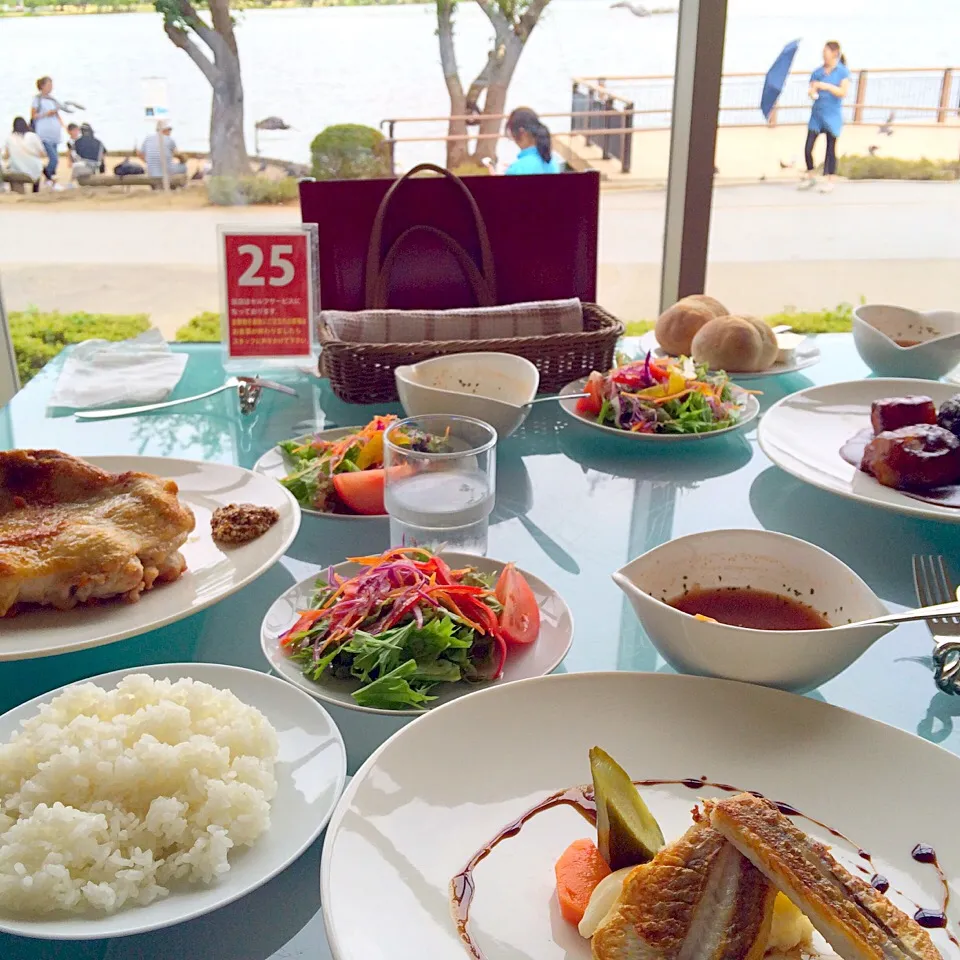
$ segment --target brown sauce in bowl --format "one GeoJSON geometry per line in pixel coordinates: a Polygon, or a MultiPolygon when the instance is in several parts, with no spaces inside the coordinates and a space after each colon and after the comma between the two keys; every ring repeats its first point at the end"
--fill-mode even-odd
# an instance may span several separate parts
{"type": "Polygon", "coordinates": [[[918,340],[906,339],[899,339],[894,339],[894,341],[899,347],[906,348],[913,347],[920,344],[922,342],[918,340]]]}
{"type": "Polygon", "coordinates": [[[668,601],[669,605],[687,614],[707,617],[724,624],[754,629],[784,631],[826,629],[832,627],[826,617],[809,605],[787,596],[748,587],[727,587],[689,591],[668,601]]]}

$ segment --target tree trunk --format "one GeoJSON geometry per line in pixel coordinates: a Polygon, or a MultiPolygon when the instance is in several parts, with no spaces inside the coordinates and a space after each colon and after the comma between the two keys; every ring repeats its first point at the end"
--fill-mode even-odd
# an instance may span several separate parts
{"type": "Polygon", "coordinates": [[[468,131],[466,121],[454,118],[466,115],[467,111],[466,99],[462,91],[449,90],[449,85],[448,90],[450,94],[450,105],[451,115],[448,125],[448,136],[460,138],[447,140],[446,161],[447,168],[451,170],[470,162],[469,147],[469,141],[465,138],[468,131]]]}
{"type": "Polygon", "coordinates": [[[210,132],[211,163],[213,176],[251,176],[251,166],[245,143],[243,124],[243,91],[238,58],[230,54],[219,65],[217,80],[212,84],[213,92],[210,132]]]}

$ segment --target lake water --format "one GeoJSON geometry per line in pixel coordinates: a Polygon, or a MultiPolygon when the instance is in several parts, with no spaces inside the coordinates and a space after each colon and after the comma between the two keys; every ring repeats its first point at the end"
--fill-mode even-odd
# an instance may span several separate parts
{"type": "MultiPolygon", "coordinates": [[[[263,154],[306,161],[310,139],[329,123],[354,122],[375,126],[388,117],[446,114],[448,103],[438,59],[434,5],[421,6],[361,7],[248,11],[239,15],[238,35],[245,88],[249,146],[253,150],[253,121],[278,114],[296,129],[260,135],[263,154]]],[[[15,114],[27,114],[37,75],[53,74],[58,98],[76,100],[88,108],[77,120],[90,120],[109,149],[127,149],[144,136],[149,126],[142,116],[142,77],[166,76],[176,141],[182,149],[207,149],[210,88],[195,65],[165,38],[158,13],[0,19],[0,129],[5,131],[15,114]]],[[[785,42],[804,37],[795,66],[805,69],[816,67],[824,40],[841,40],[852,64],[874,68],[960,65],[960,4],[955,0],[759,0],[730,0],[724,65],[727,71],[766,70],[785,42]]],[[[610,9],[610,0],[554,0],[534,33],[520,63],[510,94],[510,105],[527,104],[542,112],[569,111],[571,77],[672,73],[675,51],[676,15],[637,18],[624,9],[610,9]]],[[[472,77],[484,61],[490,29],[480,9],[464,0],[457,14],[458,51],[463,75],[472,77]]],[[[419,148],[416,158],[438,158],[441,150],[419,148]]],[[[437,134],[442,127],[418,131],[437,134]]]]}

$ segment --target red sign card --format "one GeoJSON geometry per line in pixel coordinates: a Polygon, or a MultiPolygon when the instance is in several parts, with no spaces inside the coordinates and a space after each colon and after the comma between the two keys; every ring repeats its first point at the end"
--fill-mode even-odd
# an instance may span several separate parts
{"type": "Polygon", "coordinates": [[[300,357],[311,355],[312,292],[309,236],[305,232],[248,233],[224,231],[222,236],[225,273],[225,314],[228,337],[228,352],[231,357],[300,357]]]}

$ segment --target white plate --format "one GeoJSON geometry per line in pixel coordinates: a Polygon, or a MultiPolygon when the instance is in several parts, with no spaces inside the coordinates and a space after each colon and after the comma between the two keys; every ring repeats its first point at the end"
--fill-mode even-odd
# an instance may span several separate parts
{"type": "MultiPolygon", "coordinates": [[[[743,399],[743,407],[740,419],[732,426],[710,432],[677,434],[673,433],[647,433],[633,432],[597,423],[595,418],[587,418],[577,412],[575,399],[560,399],[560,405],[569,416],[582,424],[615,436],[626,437],[637,441],[654,443],[703,440],[733,432],[744,428],[758,416],[760,409],[759,403],[756,397],[743,391],[739,391],[743,399]]],[[[582,392],[588,378],[582,378],[567,385],[560,391],[559,396],[565,398],[582,392]]],[[[735,395],[739,390],[735,385],[730,385],[735,395]]]]}
{"type": "MultiPolygon", "coordinates": [[[[949,815],[960,792],[960,759],[942,749],[896,729],[820,702],[753,685],[681,676],[622,672],[569,674],[504,686],[460,700],[401,729],[358,770],[338,804],[325,838],[321,870],[321,898],[329,942],[335,960],[463,960],[468,956],[451,915],[450,882],[472,856],[503,828],[555,791],[589,781],[588,748],[600,744],[636,779],[701,778],[755,790],[795,806],[859,842],[894,889],[931,908],[943,902],[936,869],[913,862],[910,853],[917,842],[933,844],[948,877],[960,872],[960,835],[949,815]]],[[[476,894],[469,928],[488,960],[590,960],[590,946],[560,916],[554,893],[554,863],[569,843],[594,832],[570,807],[559,807],[534,818],[517,837],[505,840],[475,870],[476,894]]],[[[669,841],[688,827],[695,798],[721,792],[675,785],[642,791],[669,841]]],[[[804,820],[799,825],[830,845],[844,864],[858,863],[857,851],[804,820]]],[[[930,931],[944,957],[956,956],[943,931],[930,931]]],[[[960,912],[951,899],[954,930],[960,912]]]]}
{"type": "MultiPolygon", "coordinates": [[[[765,371],[751,372],[727,372],[731,379],[735,382],[752,380],[798,372],[817,364],[821,358],[821,351],[815,340],[808,337],[794,352],[794,357],[790,364],[777,363],[765,371]]],[[[654,357],[660,358],[670,356],[658,344],[652,329],[640,339],[640,346],[643,351],[651,351],[654,357]]]]}
{"type": "MultiPolygon", "coordinates": [[[[513,647],[509,649],[503,675],[499,680],[474,684],[442,684],[432,691],[438,698],[428,704],[428,710],[489,687],[548,674],[562,662],[573,641],[573,620],[571,612],[559,594],[541,580],[525,571],[521,571],[532,589],[541,610],[541,631],[536,641],[523,648],[513,647]]],[[[357,682],[327,679],[321,684],[306,678],[295,662],[289,658],[280,646],[279,637],[297,620],[297,611],[309,609],[317,577],[313,576],[288,589],[268,610],[261,627],[261,646],[273,670],[291,683],[322,701],[366,713],[394,716],[420,716],[424,710],[390,710],[357,705],[351,694],[357,689],[357,682]]],[[[506,563],[487,558],[451,552],[442,555],[453,568],[472,566],[485,573],[498,573],[506,563]]],[[[347,562],[333,568],[342,576],[352,576],[362,569],[360,565],[347,562]]]]}
{"type": "Polygon", "coordinates": [[[871,404],[874,400],[914,394],[930,396],[938,405],[957,394],[957,387],[928,380],[893,379],[866,379],[809,388],[787,396],[771,407],[760,423],[758,441],[763,451],[777,466],[803,481],[838,495],[897,512],[956,523],[960,521],[960,510],[918,500],[883,485],[845,461],[838,452],[845,442],[870,425],[871,404]]]}
{"type": "MultiPolygon", "coordinates": [[[[342,736],[327,712],[315,701],[289,689],[289,685],[264,673],[232,666],[197,663],[183,663],[127,669],[92,677],[87,680],[110,690],[126,675],[144,673],[156,678],[189,678],[231,691],[246,704],[261,710],[277,731],[280,752],[275,770],[279,789],[271,805],[271,826],[253,846],[230,854],[230,871],[209,886],[184,886],[172,889],[170,895],[147,906],[126,908],[110,915],[93,913],[32,920],[0,914],[0,931],[39,939],[93,939],[126,936],[176,924],[220,908],[259,887],[288,866],[315,840],[326,824],[342,790],[346,774],[346,758],[342,736]]],[[[0,716],[0,741],[6,741],[22,722],[37,713],[39,705],[51,700],[66,688],[61,686],[0,716]]]]}
{"type": "MultiPolygon", "coordinates": [[[[254,472],[269,477],[278,482],[288,475],[295,465],[283,452],[279,446],[275,446],[260,457],[253,467],[254,472]]],[[[300,506],[302,513],[342,521],[385,521],[386,515],[367,516],[363,515],[330,513],[300,506]]],[[[363,427],[355,427],[335,428],[317,432],[313,434],[320,439],[334,441],[358,432],[363,427]]]]}
{"type": "Polygon", "coordinates": [[[181,550],[188,566],[179,579],[145,592],[136,604],[113,601],[60,612],[51,608],[32,608],[0,623],[0,661],[41,657],[110,643],[151,631],[187,617],[240,590],[269,569],[283,555],[296,536],[300,522],[299,505],[285,489],[245,469],[233,465],[153,457],[117,456],[85,458],[91,463],[111,472],[141,471],[177,481],[180,499],[195,513],[196,526],[181,550]],[[281,519],[257,540],[240,547],[220,547],[211,538],[210,516],[218,506],[244,502],[275,507],[281,519]]]}

